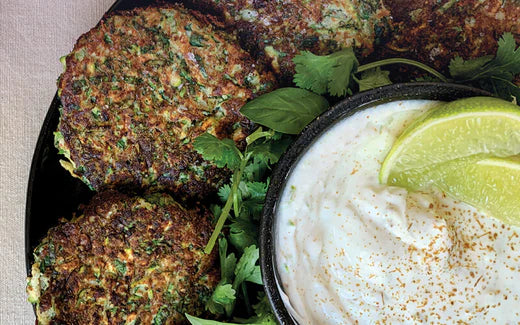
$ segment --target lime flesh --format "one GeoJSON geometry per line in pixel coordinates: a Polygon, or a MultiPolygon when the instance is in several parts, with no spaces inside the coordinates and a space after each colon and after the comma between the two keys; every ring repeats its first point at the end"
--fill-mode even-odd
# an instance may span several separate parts
{"type": "Polygon", "coordinates": [[[476,156],[458,159],[412,171],[402,173],[396,179],[396,184],[413,190],[418,189],[424,190],[433,187],[441,190],[456,199],[467,203],[508,224],[520,226],[520,157],[514,157],[501,158],[476,156]]]}
{"type": "Polygon", "coordinates": [[[506,157],[520,154],[520,108],[512,103],[499,99],[488,97],[472,97],[441,104],[427,113],[407,128],[394,144],[384,161],[379,176],[380,183],[395,185],[400,174],[434,165],[442,164],[448,161],[466,157],[481,155],[488,155],[498,157],[506,157]]]}
{"type": "Polygon", "coordinates": [[[488,158],[473,163],[464,165],[461,169],[452,169],[451,172],[445,173],[443,178],[437,181],[437,187],[454,197],[481,209],[505,223],[520,226],[520,160],[513,158],[488,158]]]}

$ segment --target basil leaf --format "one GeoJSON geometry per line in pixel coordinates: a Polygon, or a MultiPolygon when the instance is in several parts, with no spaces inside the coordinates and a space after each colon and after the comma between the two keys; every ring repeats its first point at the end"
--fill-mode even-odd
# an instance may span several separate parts
{"type": "Polygon", "coordinates": [[[263,95],[249,102],[243,106],[240,112],[252,121],[259,124],[266,126],[276,131],[288,134],[298,134],[308,124],[315,118],[327,109],[330,106],[325,98],[314,93],[303,89],[290,87],[288,88],[281,88],[269,93],[263,95]]]}

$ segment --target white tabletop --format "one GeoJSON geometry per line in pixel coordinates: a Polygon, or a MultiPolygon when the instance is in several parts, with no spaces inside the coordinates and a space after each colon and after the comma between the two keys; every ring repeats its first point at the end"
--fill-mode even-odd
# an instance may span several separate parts
{"type": "Polygon", "coordinates": [[[56,91],[56,80],[62,68],[58,58],[70,51],[79,36],[93,27],[115,0],[0,0],[0,179],[0,324],[34,324],[34,314],[25,292],[26,279],[24,245],[24,229],[26,192],[31,161],[38,135],[47,110],[56,91]]]}

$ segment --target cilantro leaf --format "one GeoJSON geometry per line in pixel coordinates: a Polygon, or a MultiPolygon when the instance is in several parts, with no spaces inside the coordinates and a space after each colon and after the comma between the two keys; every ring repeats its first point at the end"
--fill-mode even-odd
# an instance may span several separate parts
{"type": "Polygon", "coordinates": [[[329,60],[327,57],[315,55],[309,51],[305,51],[300,54],[295,56],[293,59],[295,66],[294,82],[298,87],[310,90],[318,94],[322,95],[327,93],[332,68],[333,60],[329,60]]]}
{"type": "Polygon", "coordinates": [[[257,278],[260,271],[260,267],[256,263],[259,258],[259,249],[254,245],[250,246],[245,248],[244,252],[237,264],[235,270],[235,278],[233,282],[233,288],[237,289],[241,284],[245,281],[253,282],[258,284],[262,284],[261,279],[257,278]],[[260,283],[257,282],[260,281],[260,283]]]}
{"type": "Polygon", "coordinates": [[[255,220],[259,220],[263,207],[265,200],[266,193],[269,185],[269,180],[265,183],[261,182],[249,182],[245,183],[245,187],[243,195],[245,198],[242,203],[243,208],[241,212],[247,213],[247,217],[251,217],[255,220]]]}
{"type": "Polygon", "coordinates": [[[520,50],[517,46],[516,42],[512,34],[508,32],[503,34],[501,38],[498,42],[498,47],[495,59],[491,61],[485,67],[488,71],[483,75],[490,76],[501,76],[505,78],[511,78],[516,74],[520,73],[520,50]]]}
{"type": "Polygon", "coordinates": [[[290,143],[292,143],[293,139],[288,137],[284,137],[276,141],[269,141],[261,143],[254,143],[247,148],[249,153],[250,151],[255,158],[264,160],[266,164],[273,164],[277,163],[282,154],[285,152],[290,143]]]}
{"type": "Polygon", "coordinates": [[[450,73],[457,82],[467,83],[471,83],[491,92],[507,100],[511,100],[514,95],[515,99],[520,93],[520,88],[512,82],[514,77],[520,73],[520,49],[517,45],[513,36],[511,33],[504,33],[498,42],[498,48],[495,57],[491,56],[486,56],[466,61],[459,57],[452,59],[449,66],[450,73]]]}
{"type": "Polygon", "coordinates": [[[235,145],[234,141],[230,139],[223,139],[221,140],[208,133],[204,133],[196,138],[193,143],[194,149],[206,160],[213,162],[217,167],[222,168],[225,166],[232,170],[236,169],[240,165],[241,157],[241,153],[235,145]]]}
{"type": "Polygon", "coordinates": [[[215,289],[212,295],[208,301],[206,307],[211,313],[216,314],[222,314],[226,312],[226,308],[230,310],[229,307],[233,306],[236,299],[236,291],[233,289],[231,284],[223,284],[219,283],[215,289]]]}
{"type": "Polygon", "coordinates": [[[252,154],[255,158],[264,160],[266,164],[273,164],[277,162],[279,158],[276,154],[271,151],[271,144],[269,143],[255,143],[248,147],[248,152],[252,154]]]}
{"type": "Polygon", "coordinates": [[[222,202],[226,202],[231,192],[231,188],[229,184],[226,184],[221,187],[220,187],[218,191],[218,195],[220,199],[222,202]]]}
{"type": "Polygon", "coordinates": [[[256,304],[252,306],[258,316],[262,316],[272,314],[272,311],[267,297],[265,293],[266,292],[259,292],[258,297],[258,301],[260,301],[256,304]]]}
{"type": "Polygon", "coordinates": [[[352,74],[356,71],[359,63],[351,47],[340,51],[324,56],[315,55],[307,51],[305,51],[293,58],[296,73],[294,76],[294,83],[301,88],[308,89],[321,95],[327,93],[333,96],[345,96],[347,93],[352,74]]]}
{"type": "Polygon", "coordinates": [[[481,70],[483,66],[493,59],[493,56],[485,56],[465,61],[461,57],[457,56],[450,61],[449,68],[450,73],[453,78],[459,80],[468,80],[473,78],[475,71],[481,70]]]}
{"type": "Polygon", "coordinates": [[[352,49],[353,48],[349,48],[332,54],[331,55],[336,61],[333,67],[332,74],[329,79],[328,88],[328,92],[333,96],[337,96],[339,97],[347,95],[349,88],[349,84],[353,74],[356,70],[359,64],[352,49]]]}
{"type": "Polygon", "coordinates": [[[276,325],[277,323],[274,315],[270,307],[267,297],[264,292],[258,292],[258,303],[252,306],[255,312],[255,315],[247,319],[234,318],[239,323],[226,323],[210,320],[206,320],[195,317],[188,314],[185,314],[187,318],[192,325],[237,325],[241,324],[258,325],[276,325]]]}
{"type": "Polygon", "coordinates": [[[265,174],[269,167],[266,161],[260,157],[254,155],[252,160],[251,158],[247,166],[245,167],[243,176],[245,180],[252,181],[256,181],[261,180],[264,174],[265,174]]]}
{"type": "Polygon", "coordinates": [[[268,325],[273,325],[277,324],[274,315],[272,311],[267,297],[264,292],[259,292],[258,297],[258,303],[252,306],[256,315],[248,319],[242,320],[237,320],[241,323],[246,324],[258,323],[268,325]]]}
{"type": "Polygon", "coordinates": [[[261,270],[259,265],[257,265],[253,270],[253,271],[245,280],[262,286],[263,282],[261,274],[261,270]]]}
{"type": "Polygon", "coordinates": [[[241,108],[240,112],[252,121],[259,124],[266,126],[276,131],[289,134],[297,134],[310,122],[329,107],[327,100],[323,97],[303,89],[287,87],[289,88],[281,88],[269,93],[263,95],[247,103],[241,108]]]}
{"type": "Polygon", "coordinates": [[[362,91],[382,86],[393,84],[389,78],[390,71],[382,70],[378,67],[377,68],[365,71],[361,74],[361,78],[357,81],[359,85],[359,91],[362,91]]]}
{"type": "Polygon", "coordinates": [[[257,182],[247,182],[246,184],[247,194],[248,194],[247,198],[250,199],[264,200],[268,187],[269,183],[257,182]]]}
{"type": "Polygon", "coordinates": [[[231,243],[239,252],[243,252],[246,247],[257,244],[257,240],[258,228],[252,223],[248,220],[244,219],[237,219],[230,224],[230,231],[229,238],[231,243]]]}

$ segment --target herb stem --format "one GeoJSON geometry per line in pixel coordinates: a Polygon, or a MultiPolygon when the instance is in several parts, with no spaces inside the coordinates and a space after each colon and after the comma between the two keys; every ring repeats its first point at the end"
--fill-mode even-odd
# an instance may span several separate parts
{"type": "Polygon", "coordinates": [[[244,303],[245,303],[248,315],[251,315],[253,311],[252,310],[249,299],[247,290],[246,283],[244,282],[242,282],[241,286],[243,297],[244,295],[244,303]]]}
{"type": "Polygon", "coordinates": [[[242,159],[239,167],[237,171],[233,174],[232,183],[230,194],[228,197],[217,222],[214,230],[204,250],[205,254],[210,254],[214,247],[217,239],[221,232],[225,222],[230,212],[234,202],[234,193],[238,192],[238,187],[242,177],[243,172],[247,163],[248,159],[242,159]]]}
{"type": "Polygon", "coordinates": [[[420,62],[408,59],[400,58],[391,58],[377,61],[362,65],[358,67],[357,72],[361,72],[385,65],[398,64],[405,64],[417,67],[433,75],[439,79],[444,82],[450,81],[443,75],[434,69],[420,62]]]}

